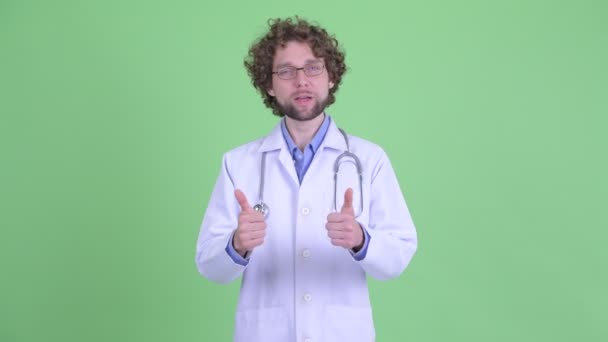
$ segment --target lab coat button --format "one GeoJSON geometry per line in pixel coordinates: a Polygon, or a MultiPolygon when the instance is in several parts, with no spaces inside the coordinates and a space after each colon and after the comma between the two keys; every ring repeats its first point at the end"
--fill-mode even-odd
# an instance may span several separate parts
{"type": "Polygon", "coordinates": [[[304,342],[312,342],[312,339],[308,338],[304,339],[304,342]]]}
{"type": "Polygon", "coordinates": [[[311,251],[308,249],[304,249],[302,252],[302,256],[307,259],[308,258],[311,256],[311,251]]]}
{"type": "Polygon", "coordinates": [[[303,207],[301,210],[302,215],[308,215],[310,213],[310,209],[306,207],[303,207]]]}
{"type": "Polygon", "coordinates": [[[305,294],[303,298],[305,302],[311,302],[312,300],[312,295],[310,294],[305,294]]]}

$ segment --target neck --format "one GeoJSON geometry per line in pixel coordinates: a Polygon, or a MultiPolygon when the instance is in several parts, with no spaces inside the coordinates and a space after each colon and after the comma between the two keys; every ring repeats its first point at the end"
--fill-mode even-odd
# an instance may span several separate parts
{"type": "Polygon", "coordinates": [[[290,118],[286,116],[285,119],[286,126],[290,135],[294,142],[301,151],[309,144],[323,122],[325,118],[325,113],[321,114],[323,115],[319,115],[315,118],[311,120],[305,121],[298,121],[290,118]]]}

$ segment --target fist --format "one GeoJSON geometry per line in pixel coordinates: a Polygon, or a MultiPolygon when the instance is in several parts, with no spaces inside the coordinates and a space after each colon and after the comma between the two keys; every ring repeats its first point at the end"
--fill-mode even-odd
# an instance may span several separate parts
{"type": "Polygon", "coordinates": [[[353,206],[353,190],[350,188],[346,190],[344,197],[344,204],[340,211],[336,213],[330,213],[327,218],[326,229],[333,245],[351,249],[356,252],[363,246],[364,240],[363,230],[357,221],[356,222],[353,206]]]}
{"type": "Polygon", "coordinates": [[[233,238],[233,247],[243,258],[247,253],[252,251],[256,247],[260,245],[264,242],[266,227],[263,214],[253,210],[244,194],[241,190],[237,189],[235,192],[235,196],[241,209],[238,218],[238,225],[233,238]]]}

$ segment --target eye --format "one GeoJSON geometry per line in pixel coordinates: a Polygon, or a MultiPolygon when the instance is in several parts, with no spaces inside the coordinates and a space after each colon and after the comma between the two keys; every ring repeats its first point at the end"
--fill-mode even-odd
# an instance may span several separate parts
{"type": "Polygon", "coordinates": [[[323,67],[319,64],[315,64],[313,65],[309,65],[308,64],[307,69],[312,72],[317,72],[321,70],[322,68],[323,67]]]}
{"type": "Polygon", "coordinates": [[[282,68],[278,70],[277,73],[279,77],[287,77],[293,74],[295,69],[296,68],[282,68]]]}

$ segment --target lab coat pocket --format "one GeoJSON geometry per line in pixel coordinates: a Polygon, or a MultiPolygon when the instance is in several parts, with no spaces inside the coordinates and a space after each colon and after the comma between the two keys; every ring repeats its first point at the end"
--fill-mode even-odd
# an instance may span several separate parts
{"type": "Polygon", "coordinates": [[[324,313],[324,337],[323,341],[341,341],[364,342],[370,342],[375,341],[375,334],[373,322],[372,312],[370,307],[331,306],[330,306],[326,306],[324,313]]]}
{"type": "Polygon", "coordinates": [[[234,342],[246,341],[289,341],[289,330],[286,312],[283,307],[276,307],[254,310],[238,311],[236,314],[236,321],[234,342]]]}

